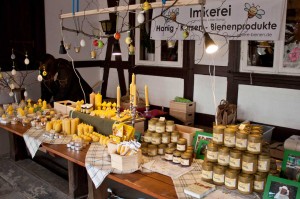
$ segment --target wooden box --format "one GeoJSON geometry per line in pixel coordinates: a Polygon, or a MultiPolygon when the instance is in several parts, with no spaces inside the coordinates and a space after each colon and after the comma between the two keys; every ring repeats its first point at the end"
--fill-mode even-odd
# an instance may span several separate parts
{"type": "Polygon", "coordinates": [[[196,103],[194,102],[186,103],[180,102],[176,102],[173,100],[171,101],[170,102],[170,112],[171,110],[174,111],[186,113],[194,113],[195,111],[196,103]]]}
{"type": "Polygon", "coordinates": [[[63,114],[68,114],[70,109],[71,106],[72,108],[72,104],[74,107],[75,103],[75,102],[68,100],[64,100],[62,101],[58,101],[54,102],[54,109],[57,111],[62,113],[63,114]]]}
{"type": "Polygon", "coordinates": [[[179,120],[183,122],[194,122],[194,120],[195,112],[191,112],[187,113],[174,110],[170,109],[170,115],[179,120]]]}
{"type": "Polygon", "coordinates": [[[201,129],[188,126],[181,125],[175,124],[175,130],[180,131],[178,132],[182,135],[180,136],[187,139],[187,145],[190,146],[192,145],[193,141],[196,131],[204,132],[203,131],[205,130],[201,129]]]}
{"type": "Polygon", "coordinates": [[[118,154],[111,154],[111,164],[112,168],[119,169],[117,170],[124,171],[134,171],[139,169],[139,167],[142,162],[142,154],[140,149],[137,154],[128,156],[122,156],[118,154]]]}

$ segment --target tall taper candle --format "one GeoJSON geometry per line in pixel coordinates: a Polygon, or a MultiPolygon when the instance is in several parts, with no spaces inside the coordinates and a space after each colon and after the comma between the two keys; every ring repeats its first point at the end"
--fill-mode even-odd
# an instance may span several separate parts
{"type": "Polygon", "coordinates": [[[135,83],[132,87],[133,87],[133,106],[136,106],[137,100],[136,87],[135,83]]]}
{"type": "Polygon", "coordinates": [[[95,93],[93,92],[89,94],[91,95],[89,96],[90,100],[90,104],[92,104],[95,109],[95,93]]]}
{"type": "Polygon", "coordinates": [[[136,84],[135,81],[136,83],[135,78],[135,74],[133,72],[132,77],[132,83],[133,85],[136,84]]]}
{"type": "Polygon", "coordinates": [[[148,106],[149,106],[149,100],[148,91],[148,87],[149,86],[145,85],[145,105],[148,106]]]}
{"type": "Polygon", "coordinates": [[[117,89],[117,108],[121,107],[120,106],[120,86],[118,86],[117,89]]]}

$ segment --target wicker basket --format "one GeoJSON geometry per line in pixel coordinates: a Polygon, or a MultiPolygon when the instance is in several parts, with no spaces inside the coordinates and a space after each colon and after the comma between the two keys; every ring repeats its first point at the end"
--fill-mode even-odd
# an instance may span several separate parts
{"type": "MultiPolygon", "coordinates": [[[[121,97],[121,108],[125,109],[129,109],[130,107],[130,101],[129,92],[127,92],[126,95],[121,97]]],[[[137,93],[137,107],[138,111],[141,110],[145,110],[145,100],[144,98],[140,98],[139,95],[138,91],[137,93]]]]}

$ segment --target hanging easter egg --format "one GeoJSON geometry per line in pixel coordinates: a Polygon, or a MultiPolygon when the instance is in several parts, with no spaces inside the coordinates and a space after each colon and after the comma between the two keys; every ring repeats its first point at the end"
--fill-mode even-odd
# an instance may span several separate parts
{"type": "Polygon", "coordinates": [[[151,9],[151,4],[147,1],[144,2],[142,7],[144,11],[146,11],[150,9],[151,9]]]}
{"type": "Polygon", "coordinates": [[[15,88],[15,85],[12,83],[11,82],[10,87],[12,90],[15,88]]]}
{"type": "Polygon", "coordinates": [[[16,58],[14,53],[11,54],[11,59],[14,60],[16,58]]]}
{"type": "Polygon", "coordinates": [[[170,19],[174,21],[176,21],[176,17],[177,17],[175,12],[171,12],[170,15],[170,19]]]}
{"type": "Polygon", "coordinates": [[[37,78],[37,79],[40,83],[43,79],[42,75],[39,74],[37,78]]]}
{"type": "Polygon", "coordinates": [[[42,73],[43,76],[47,76],[47,72],[44,70],[42,73]]]}
{"type": "Polygon", "coordinates": [[[14,69],[12,69],[11,73],[13,76],[16,75],[16,70],[14,69]]]}
{"type": "Polygon", "coordinates": [[[96,48],[98,45],[98,40],[94,40],[93,43],[93,44],[96,48]]]}
{"type": "Polygon", "coordinates": [[[183,30],[185,31],[182,33],[184,39],[185,39],[189,36],[189,32],[187,30],[183,30]]]}
{"type": "Polygon", "coordinates": [[[125,42],[128,46],[132,41],[132,40],[130,36],[129,36],[125,38],[125,42]]]}
{"type": "Polygon", "coordinates": [[[134,55],[135,51],[135,49],[133,45],[131,43],[128,48],[129,54],[130,55],[134,55]]]}
{"type": "Polygon", "coordinates": [[[162,0],[163,5],[167,4],[166,3],[166,0],[162,0]]]}
{"type": "Polygon", "coordinates": [[[86,43],[84,39],[81,39],[80,44],[81,47],[85,47],[86,43]]]}
{"type": "Polygon", "coordinates": [[[28,97],[28,92],[26,90],[24,93],[24,97],[28,97]]]}
{"type": "Polygon", "coordinates": [[[104,44],[105,43],[101,40],[98,40],[98,48],[103,48],[104,44]]]}
{"type": "Polygon", "coordinates": [[[140,24],[144,22],[145,20],[144,12],[142,11],[138,14],[137,19],[138,23],[140,23],[140,24]]]}
{"type": "Polygon", "coordinates": [[[114,38],[117,40],[119,40],[121,36],[119,32],[117,32],[114,34],[114,38]]]}
{"type": "Polygon", "coordinates": [[[30,62],[28,58],[26,57],[24,61],[25,65],[28,65],[30,62]]]}
{"type": "Polygon", "coordinates": [[[10,98],[11,96],[12,98],[14,94],[11,90],[9,93],[10,98]]]}

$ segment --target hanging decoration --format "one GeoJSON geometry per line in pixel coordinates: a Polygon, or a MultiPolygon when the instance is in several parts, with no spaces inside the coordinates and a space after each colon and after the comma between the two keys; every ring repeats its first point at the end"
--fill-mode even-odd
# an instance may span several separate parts
{"type": "Polygon", "coordinates": [[[121,36],[119,32],[117,32],[114,34],[114,38],[117,40],[119,40],[121,36]]]}
{"type": "Polygon", "coordinates": [[[25,60],[24,61],[25,65],[29,65],[30,61],[29,62],[27,51],[25,54],[25,60]]]}
{"type": "Polygon", "coordinates": [[[135,53],[135,49],[133,45],[131,43],[128,48],[129,55],[134,55],[135,53]]]}
{"type": "Polygon", "coordinates": [[[80,45],[81,47],[85,47],[86,45],[86,43],[84,39],[81,39],[80,41],[80,45]]]}
{"type": "Polygon", "coordinates": [[[143,4],[142,7],[143,10],[146,11],[147,11],[152,8],[150,3],[146,0],[143,4]]]}
{"type": "Polygon", "coordinates": [[[132,40],[130,36],[130,31],[126,32],[128,33],[128,35],[125,39],[125,43],[128,45],[131,44],[132,40]]]}
{"type": "Polygon", "coordinates": [[[139,23],[141,24],[144,23],[145,20],[144,11],[143,11],[139,12],[139,13],[137,17],[138,24],[139,23]]]}

